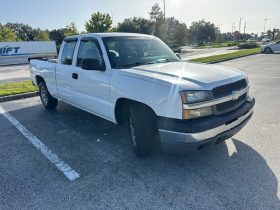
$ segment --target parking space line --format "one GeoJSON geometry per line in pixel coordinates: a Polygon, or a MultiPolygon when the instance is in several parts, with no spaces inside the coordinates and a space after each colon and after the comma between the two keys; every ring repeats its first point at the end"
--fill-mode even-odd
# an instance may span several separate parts
{"type": "Polygon", "coordinates": [[[80,177],[80,175],[67,164],[62,160],[44,144],[34,135],[26,128],[15,119],[12,115],[7,112],[0,106],[0,114],[2,114],[23,136],[36,148],[52,163],[56,166],[56,168],[64,174],[70,181],[74,181],[80,177]]]}

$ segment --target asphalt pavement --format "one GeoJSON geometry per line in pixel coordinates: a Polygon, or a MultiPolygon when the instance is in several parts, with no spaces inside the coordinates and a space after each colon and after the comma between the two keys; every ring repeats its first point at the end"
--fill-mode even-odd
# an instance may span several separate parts
{"type": "Polygon", "coordinates": [[[0,64],[0,84],[12,82],[14,82],[28,80],[30,79],[29,66],[25,64],[23,65],[17,65],[1,66],[0,64]]]}
{"type": "Polygon", "coordinates": [[[280,178],[280,108],[280,55],[265,55],[261,54],[225,62],[218,64],[239,68],[248,73],[253,94],[256,98],[256,103],[254,116],[245,128],[233,138],[223,143],[198,152],[193,152],[183,156],[165,154],[159,151],[152,157],[141,159],[136,158],[129,149],[128,136],[125,126],[118,126],[66,104],[61,102],[55,111],[48,111],[43,108],[38,97],[2,103],[0,105],[8,114],[0,115],[0,209],[177,209],[280,209],[280,190],[277,185],[280,178]],[[60,167],[56,165],[47,158],[49,154],[54,155],[78,174],[79,178],[72,181],[63,174],[60,167]],[[34,146],[34,141],[38,139],[41,143],[34,146]]]}

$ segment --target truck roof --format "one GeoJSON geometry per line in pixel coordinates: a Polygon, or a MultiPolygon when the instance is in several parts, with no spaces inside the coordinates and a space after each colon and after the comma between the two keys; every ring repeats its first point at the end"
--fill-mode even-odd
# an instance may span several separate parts
{"type": "Polygon", "coordinates": [[[154,37],[151,35],[135,33],[123,33],[117,32],[113,32],[111,33],[92,33],[76,35],[75,36],[67,37],[68,38],[75,38],[92,37],[101,37],[101,38],[106,37],[110,37],[127,36],[139,36],[140,38],[140,36],[144,37],[142,36],[149,37],[154,37]]]}

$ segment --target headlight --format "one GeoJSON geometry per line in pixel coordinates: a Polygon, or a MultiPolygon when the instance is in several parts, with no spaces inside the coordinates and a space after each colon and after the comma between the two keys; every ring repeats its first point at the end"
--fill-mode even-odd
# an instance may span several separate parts
{"type": "Polygon", "coordinates": [[[209,100],[210,97],[208,92],[206,91],[184,91],[180,92],[180,93],[182,100],[182,102],[185,104],[189,104],[201,102],[209,100]]]}
{"type": "MultiPolygon", "coordinates": [[[[210,93],[209,95],[208,91],[181,91],[180,93],[182,100],[183,104],[190,104],[202,102],[210,100],[210,93]]],[[[211,107],[203,107],[205,108],[193,109],[183,109],[183,119],[190,119],[208,116],[213,114],[212,109],[211,107]]]]}
{"type": "Polygon", "coordinates": [[[212,115],[212,108],[210,107],[204,107],[206,108],[202,108],[190,110],[183,110],[183,119],[191,119],[196,118],[203,117],[207,116],[212,115]]]}

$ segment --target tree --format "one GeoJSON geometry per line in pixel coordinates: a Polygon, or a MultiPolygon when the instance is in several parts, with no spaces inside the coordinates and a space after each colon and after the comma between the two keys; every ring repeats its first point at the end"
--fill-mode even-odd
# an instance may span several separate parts
{"type": "Polygon", "coordinates": [[[155,21],[158,22],[162,21],[164,19],[164,15],[163,12],[160,7],[158,3],[157,3],[153,6],[152,7],[152,8],[150,12],[149,11],[150,19],[155,21]]]}
{"type": "Polygon", "coordinates": [[[56,41],[56,44],[60,46],[62,44],[63,40],[65,37],[65,30],[67,29],[63,28],[60,28],[62,29],[56,29],[52,30],[49,32],[49,36],[50,40],[56,41]]]}
{"type": "Polygon", "coordinates": [[[39,30],[35,37],[34,38],[35,41],[49,41],[50,40],[49,35],[47,31],[39,30]]]}
{"type": "Polygon", "coordinates": [[[122,32],[136,33],[151,34],[152,32],[152,30],[153,22],[144,18],[140,18],[134,17],[135,18],[126,19],[121,23],[118,24],[117,31],[122,32]]]}
{"type": "Polygon", "coordinates": [[[75,35],[79,34],[78,30],[74,22],[71,22],[70,24],[66,26],[64,33],[65,38],[66,37],[75,35]]]}
{"type": "Polygon", "coordinates": [[[280,40],[280,32],[277,32],[279,33],[275,36],[275,40],[280,40]]]}
{"type": "Polygon", "coordinates": [[[4,42],[17,41],[17,38],[15,33],[8,27],[0,25],[0,42],[4,42]]]}
{"type": "Polygon", "coordinates": [[[37,30],[32,28],[32,27],[26,24],[20,23],[8,23],[4,26],[8,27],[15,33],[19,40],[26,41],[33,41],[35,36],[36,36],[37,32],[37,30]]]}
{"type": "Polygon", "coordinates": [[[217,28],[213,23],[207,22],[204,20],[200,20],[202,21],[194,22],[193,22],[189,29],[191,41],[193,42],[197,42],[200,45],[204,44],[208,42],[213,42],[216,40],[216,36],[217,28]]]}
{"type": "Polygon", "coordinates": [[[179,49],[182,45],[183,47],[187,42],[188,38],[188,34],[187,25],[186,27],[185,23],[180,23],[180,24],[176,26],[173,32],[173,38],[174,42],[173,40],[174,45],[179,47],[179,49]]]}
{"type": "Polygon", "coordinates": [[[150,12],[149,11],[150,18],[153,22],[152,34],[159,37],[160,38],[165,41],[166,41],[166,37],[167,37],[166,33],[166,29],[164,24],[165,20],[164,21],[164,16],[163,12],[160,7],[159,4],[156,3],[152,8],[150,12]]]}
{"type": "Polygon", "coordinates": [[[91,14],[91,19],[88,21],[86,21],[85,26],[87,32],[92,33],[105,32],[109,32],[112,26],[112,19],[110,15],[108,14],[98,12],[91,14]]]}

